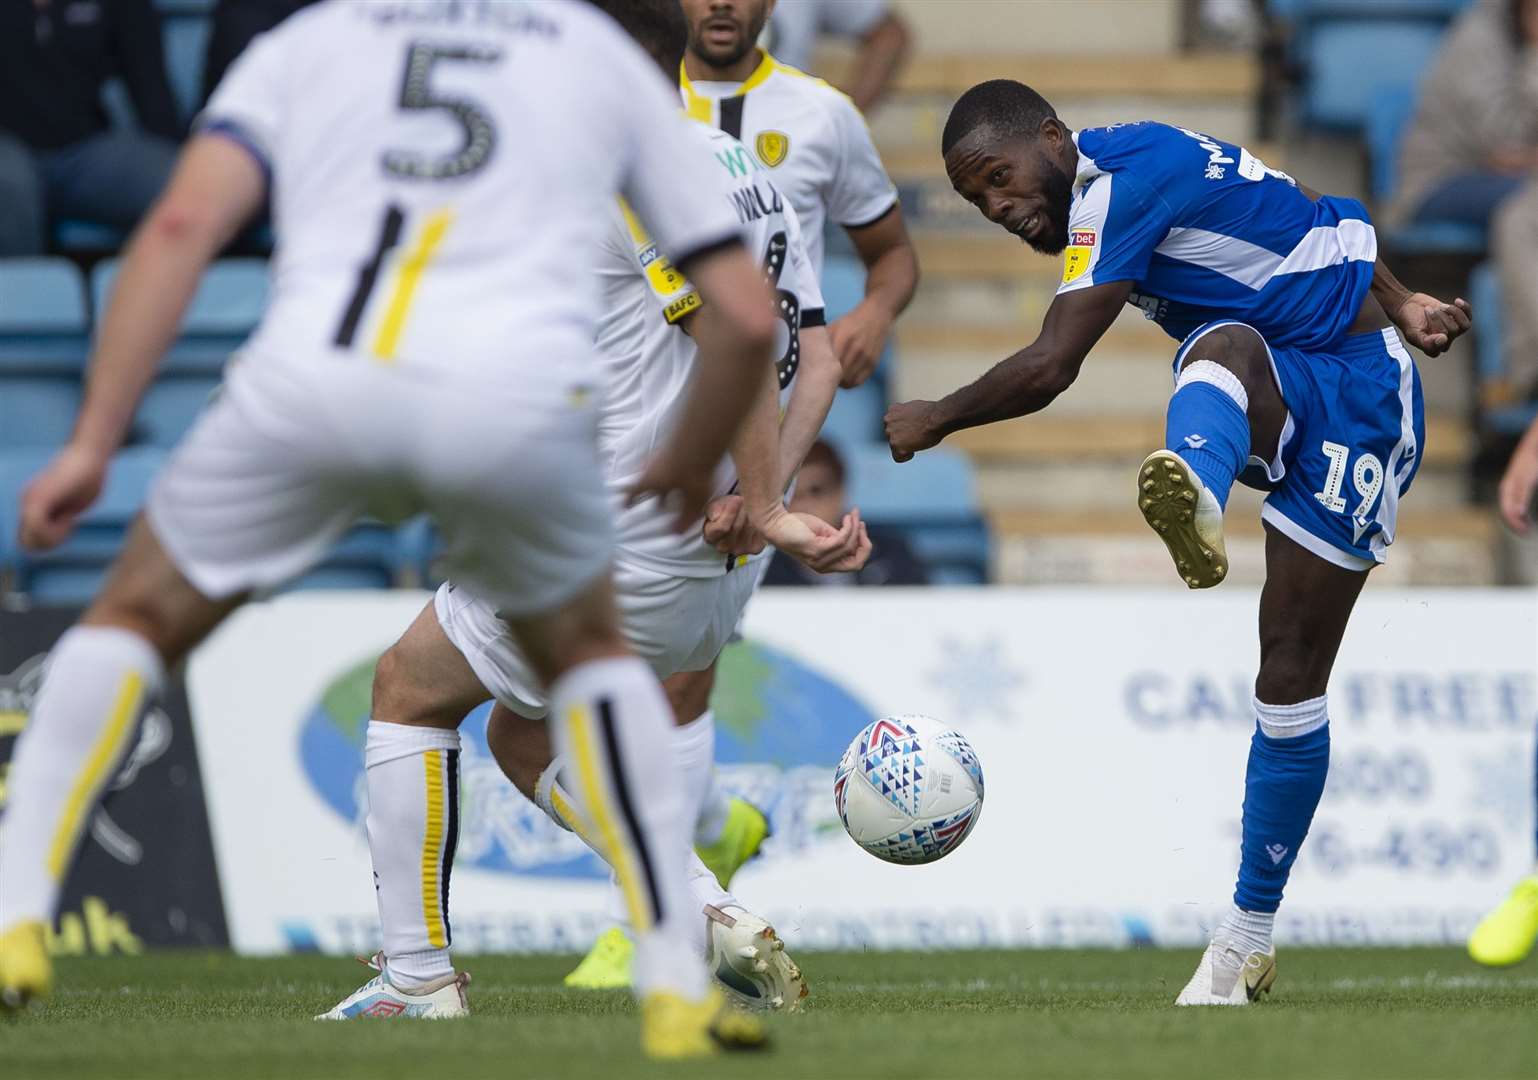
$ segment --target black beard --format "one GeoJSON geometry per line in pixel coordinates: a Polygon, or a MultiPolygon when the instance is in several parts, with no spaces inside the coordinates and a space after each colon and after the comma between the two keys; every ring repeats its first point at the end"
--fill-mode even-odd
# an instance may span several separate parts
{"type": "Polygon", "coordinates": [[[1045,171],[1045,189],[1046,204],[1041,212],[1044,220],[1043,232],[1038,238],[1025,241],[1038,253],[1055,256],[1061,253],[1067,245],[1068,235],[1068,222],[1072,198],[1072,178],[1042,153],[1038,152],[1045,171]]]}

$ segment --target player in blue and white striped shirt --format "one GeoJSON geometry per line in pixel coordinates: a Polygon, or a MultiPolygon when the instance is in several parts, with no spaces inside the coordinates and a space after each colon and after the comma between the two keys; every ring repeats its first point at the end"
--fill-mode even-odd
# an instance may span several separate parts
{"type": "Polygon", "coordinates": [[[1217,585],[1228,572],[1221,515],[1236,478],[1265,490],[1267,579],[1260,603],[1261,664],[1255,687],[1256,728],[1246,774],[1241,861],[1233,904],[1178,1004],[1246,1004],[1275,981],[1272,926],[1282,892],[1324,787],[1330,749],[1326,693],[1331,666],[1367,571],[1382,561],[1395,532],[1398,502],[1415,476],[1425,435],[1420,380],[1399,335],[1429,355],[1438,355],[1471,326],[1469,308],[1406,290],[1378,257],[1376,234],[1365,208],[1356,200],[1317,195],[1235,145],[1186,129],[1148,122],[1071,132],[1037,93],[1016,81],[996,80],[973,87],[954,105],[941,140],[952,186],[991,220],[1042,253],[1065,255],[1062,281],[1036,341],[944,400],[896,404],[885,419],[894,457],[901,462],[958,430],[1041,410],[1073,382],[1091,349],[1129,302],[1179,340],[1165,442],[1139,467],[1138,508],[1167,545],[1183,580],[1193,589],[1217,585]]]}

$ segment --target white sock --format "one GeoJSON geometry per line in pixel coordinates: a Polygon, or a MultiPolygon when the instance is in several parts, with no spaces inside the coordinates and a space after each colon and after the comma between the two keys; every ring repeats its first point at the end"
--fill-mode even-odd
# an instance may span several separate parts
{"type": "Polygon", "coordinates": [[[697,820],[704,808],[705,799],[714,785],[715,724],[713,711],[707,709],[703,714],[686,724],[674,727],[675,750],[682,778],[687,820],[697,820]]]}
{"type": "Polygon", "coordinates": [[[614,657],[582,663],[557,679],[551,688],[551,716],[556,753],[570,759],[582,806],[618,878],[636,943],[633,973],[637,994],[666,989],[692,1001],[702,999],[707,989],[707,974],[692,944],[699,913],[690,896],[687,871],[689,832],[671,738],[672,714],[658,681],[644,662],[634,657],[614,657]]]}
{"type": "Polygon", "coordinates": [[[1275,913],[1266,913],[1246,911],[1232,905],[1218,932],[1226,935],[1243,956],[1251,952],[1268,953],[1272,947],[1275,913]]]}
{"type": "Polygon", "coordinates": [[[147,703],[157,697],[164,680],[163,664],[156,650],[141,635],[115,627],[75,626],[61,637],[49,656],[47,672],[27,724],[17,742],[8,777],[8,800],[0,833],[0,931],[24,921],[52,922],[65,878],[75,859],[82,831],[135,740],[140,717],[147,703]]]}
{"type": "Polygon", "coordinates": [[[721,786],[713,763],[708,772],[708,781],[700,800],[700,809],[695,821],[694,844],[702,846],[708,846],[719,842],[726,828],[730,810],[730,797],[721,786]]]}
{"type": "Polygon", "coordinates": [[[371,721],[367,729],[365,760],[369,805],[366,825],[373,864],[386,965],[392,982],[406,990],[452,973],[449,888],[458,830],[459,732],[454,730],[371,721]]]}

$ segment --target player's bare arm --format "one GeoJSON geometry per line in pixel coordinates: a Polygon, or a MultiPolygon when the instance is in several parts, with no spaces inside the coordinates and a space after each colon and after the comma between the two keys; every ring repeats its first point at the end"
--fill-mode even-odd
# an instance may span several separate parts
{"type": "Polygon", "coordinates": [[[843,371],[842,386],[847,388],[860,385],[871,375],[880,359],[895,320],[911,300],[919,280],[918,262],[900,208],[895,206],[891,211],[867,226],[846,230],[867,272],[864,298],[854,309],[830,325],[833,347],[843,371]]]}
{"type": "Polygon", "coordinates": [[[895,461],[909,461],[916,452],[932,447],[954,431],[1022,416],[1043,409],[1074,382],[1090,350],[1112,324],[1129,296],[1131,284],[1122,280],[1058,295],[1047,311],[1040,334],[1032,344],[1000,362],[974,382],[937,401],[913,401],[892,405],[885,417],[885,429],[895,461]]]}
{"type": "Polygon", "coordinates": [[[854,58],[846,90],[849,96],[862,112],[869,113],[887,94],[911,51],[912,33],[905,19],[895,11],[889,11],[862,36],[854,58]]]}
{"type": "Polygon", "coordinates": [[[785,507],[778,469],[779,451],[778,382],[773,364],[767,366],[760,381],[757,397],[733,444],[732,455],[739,477],[739,488],[750,522],[771,544],[819,572],[854,570],[864,563],[869,547],[857,510],[848,513],[836,527],[811,515],[792,513],[785,507]]]}
{"type": "Polygon", "coordinates": [[[70,441],[23,493],[20,538],[28,549],[50,549],[67,539],[77,519],[98,497],[110,458],[121,443],[139,403],[178,327],[205,267],[262,205],[266,189],[266,177],[248,151],[221,135],[205,134],[191,139],[164,193],[148,214],[128,245],[88,369],[85,399],[70,441]]]}
{"type": "Polygon", "coordinates": [[[1536,500],[1538,496],[1538,419],[1528,427],[1513,455],[1500,482],[1499,501],[1502,518],[1513,531],[1520,535],[1525,535],[1532,531],[1536,500]]]}
{"type": "Polygon", "coordinates": [[[820,433],[840,384],[842,370],[832,346],[830,330],[820,327],[804,327],[801,331],[801,366],[780,429],[779,481],[782,492],[789,488],[808,452],[820,433]]]}

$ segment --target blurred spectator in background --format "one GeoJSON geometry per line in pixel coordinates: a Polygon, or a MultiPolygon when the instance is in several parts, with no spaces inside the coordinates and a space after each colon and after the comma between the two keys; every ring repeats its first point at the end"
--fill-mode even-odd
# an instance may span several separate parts
{"type": "Polygon", "coordinates": [[[230,65],[239,56],[254,37],[275,27],[289,16],[316,0],[217,0],[211,15],[211,23],[203,74],[202,100],[206,102],[230,65]]]}
{"type": "Polygon", "coordinates": [[[1520,187],[1538,167],[1538,0],[1477,0],[1454,23],[1431,70],[1422,84],[1416,113],[1400,147],[1400,187],[1385,216],[1395,224],[1429,220],[1454,221],[1485,226],[1496,206],[1520,187]]]}
{"type": "Polygon", "coordinates": [[[1538,179],[1533,179],[1498,208],[1492,224],[1491,241],[1503,307],[1501,354],[1504,366],[1504,386],[1496,389],[1487,388],[1483,396],[1486,405],[1538,400],[1538,179]]]}
{"type": "Polygon", "coordinates": [[[164,68],[160,21],[149,0],[0,0],[0,255],[37,254],[45,249],[49,218],[81,218],[126,229],[133,227],[164,186],[174,162],[182,129],[164,68]],[[101,99],[103,85],[114,76],[122,78],[137,113],[139,130],[113,130],[101,99]]]}
{"type": "Polygon", "coordinates": [[[907,23],[886,0],[780,0],[773,8],[768,28],[767,51],[783,64],[812,73],[813,53],[820,36],[848,39],[857,44],[853,66],[843,89],[863,113],[869,114],[886,94],[908,54],[912,39],[907,23]]]}
{"type": "MultiPolygon", "coordinates": [[[[913,553],[900,532],[866,523],[873,550],[863,569],[848,573],[819,574],[780,552],[775,552],[765,578],[764,585],[928,585],[928,571],[913,553]]],[[[819,439],[808,452],[798,476],[794,494],[789,504],[790,511],[821,515],[829,512],[835,516],[824,520],[840,521],[848,511],[845,463],[830,443],[819,439]]]]}

